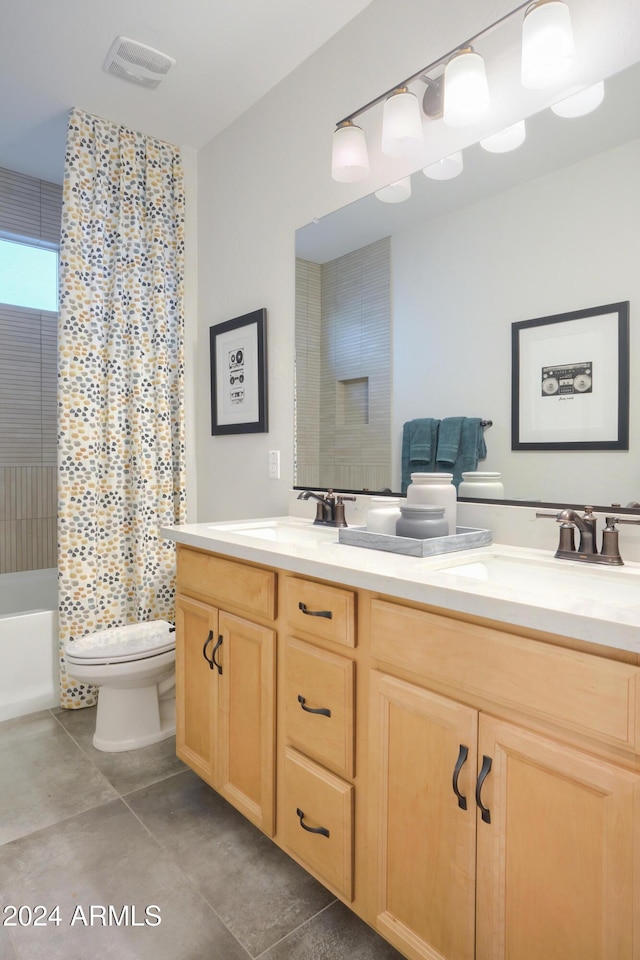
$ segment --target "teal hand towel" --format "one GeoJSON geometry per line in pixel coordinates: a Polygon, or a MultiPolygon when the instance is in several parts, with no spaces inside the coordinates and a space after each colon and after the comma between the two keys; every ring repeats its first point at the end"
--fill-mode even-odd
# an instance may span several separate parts
{"type": "Polygon", "coordinates": [[[453,482],[457,489],[462,477],[462,472],[477,470],[478,461],[486,458],[487,452],[481,418],[463,418],[460,441],[459,454],[453,466],[453,482]]]}
{"type": "Polygon", "coordinates": [[[432,472],[436,470],[435,460],[438,432],[440,421],[432,418],[419,418],[405,423],[403,429],[401,472],[401,490],[404,495],[410,482],[412,472],[432,472]]]}
{"type": "Polygon", "coordinates": [[[438,436],[436,460],[438,464],[446,464],[450,465],[455,464],[461,452],[462,434],[463,422],[468,418],[460,417],[450,417],[442,420],[438,436]]]}
{"type": "Polygon", "coordinates": [[[427,462],[431,460],[432,452],[432,435],[433,421],[428,418],[415,420],[411,422],[410,436],[409,441],[409,460],[413,463],[427,462]]]}

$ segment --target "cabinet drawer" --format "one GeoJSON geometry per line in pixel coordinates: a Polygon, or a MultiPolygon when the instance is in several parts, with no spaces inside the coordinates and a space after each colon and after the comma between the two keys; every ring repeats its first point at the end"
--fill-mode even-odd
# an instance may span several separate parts
{"type": "Polygon", "coordinates": [[[350,901],[353,897],[353,787],[292,749],[285,748],[285,793],[284,838],[286,847],[321,877],[327,885],[350,901]]]}
{"type": "Polygon", "coordinates": [[[640,698],[640,668],[563,648],[485,627],[455,620],[380,600],[372,600],[372,655],[379,660],[413,672],[418,676],[445,685],[458,698],[465,694],[575,731],[619,747],[638,749],[638,702],[640,698]]]}
{"type": "Polygon", "coordinates": [[[286,678],[285,683],[287,740],[307,754],[326,764],[343,776],[353,777],[354,707],[354,676],[355,664],[349,659],[333,654],[300,640],[288,638],[286,644],[286,678]]]}
{"type": "Polygon", "coordinates": [[[201,600],[219,605],[227,604],[268,619],[275,619],[275,573],[209,554],[198,552],[178,546],[177,588],[180,593],[189,595],[201,600]]]}
{"type": "Polygon", "coordinates": [[[291,577],[284,581],[284,598],[285,612],[289,627],[294,632],[301,631],[351,647],[355,647],[355,598],[352,592],[328,585],[291,577]]]}

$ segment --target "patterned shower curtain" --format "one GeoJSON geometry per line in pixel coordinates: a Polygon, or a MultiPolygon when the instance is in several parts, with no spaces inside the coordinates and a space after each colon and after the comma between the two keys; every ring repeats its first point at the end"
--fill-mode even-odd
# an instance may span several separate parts
{"type": "Polygon", "coordinates": [[[184,189],[179,149],[73,108],[68,125],[61,234],[58,399],[58,524],[61,705],[67,709],[94,705],[97,691],[75,682],[66,672],[63,653],[64,642],[104,628],[154,618],[174,619],[175,545],[159,536],[159,527],[185,522],[185,464],[183,398],[183,353],[184,189]]]}

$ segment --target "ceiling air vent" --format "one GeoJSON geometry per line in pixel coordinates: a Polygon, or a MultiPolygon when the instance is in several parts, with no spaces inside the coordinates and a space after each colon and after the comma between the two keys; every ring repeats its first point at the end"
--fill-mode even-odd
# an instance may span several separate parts
{"type": "Polygon", "coordinates": [[[173,58],[149,46],[119,35],[112,45],[104,62],[103,69],[107,72],[126,80],[148,88],[155,88],[176,62],[173,58]]]}

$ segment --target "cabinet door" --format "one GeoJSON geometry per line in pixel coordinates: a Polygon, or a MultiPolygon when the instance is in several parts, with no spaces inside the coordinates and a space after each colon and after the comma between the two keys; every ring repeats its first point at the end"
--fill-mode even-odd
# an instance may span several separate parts
{"type": "Polygon", "coordinates": [[[275,671],[275,634],[273,630],[224,612],[219,613],[219,630],[223,641],[216,655],[223,671],[220,675],[220,712],[219,759],[217,788],[235,807],[271,837],[274,832],[275,671]]]}
{"type": "Polygon", "coordinates": [[[474,790],[476,777],[477,711],[387,675],[371,672],[371,774],[370,795],[372,799],[371,847],[377,857],[375,919],[376,929],[408,957],[453,960],[473,960],[475,932],[475,850],[476,820],[474,790]],[[460,797],[453,791],[454,778],[460,797]]]}
{"type": "Polygon", "coordinates": [[[479,763],[486,755],[493,763],[482,788],[480,800],[490,810],[490,824],[478,818],[477,933],[477,960],[631,960],[636,957],[639,942],[638,839],[640,831],[640,776],[520,728],[482,715],[480,720],[479,763]]]}
{"type": "Polygon", "coordinates": [[[218,613],[216,608],[178,595],[176,602],[176,751],[178,756],[201,777],[212,786],[216,785],[217,775],[216,764],[218,725],[218,674],[211,664],[212,651],[218,638],[218,613]]]}

